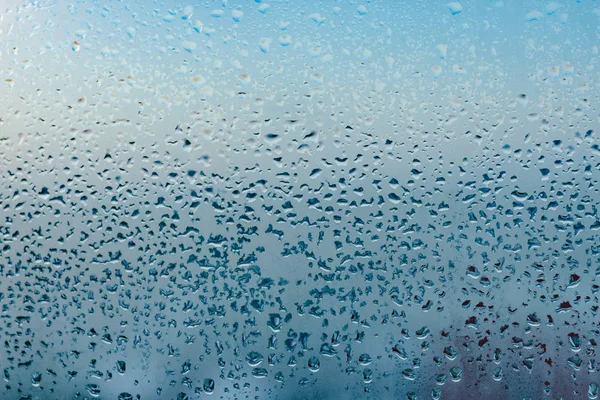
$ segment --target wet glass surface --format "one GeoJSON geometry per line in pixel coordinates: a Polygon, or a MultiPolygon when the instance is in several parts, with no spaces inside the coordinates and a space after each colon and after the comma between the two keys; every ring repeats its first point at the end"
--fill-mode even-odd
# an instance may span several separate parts
{"type": "Polygon", "coordinates": [[[600,204],[599,77],[599,3],[592,1],[204,1],[200,2],[0,0],[0,357],[1,399],[439,399],[597,399],[598,296],[600,269],[600,204]]]}

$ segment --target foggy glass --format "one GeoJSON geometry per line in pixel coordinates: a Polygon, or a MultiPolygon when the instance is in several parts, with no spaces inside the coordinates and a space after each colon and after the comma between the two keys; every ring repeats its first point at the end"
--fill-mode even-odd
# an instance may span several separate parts
{"type": "Polygon", "coordinates": [[[600,144],[598,132],[600,5],[595,1],[283,1],[122,1],[0,0],[0,399],[452,399],[594,399],[598,397],[598,296],[600,269],[600,144]]]}

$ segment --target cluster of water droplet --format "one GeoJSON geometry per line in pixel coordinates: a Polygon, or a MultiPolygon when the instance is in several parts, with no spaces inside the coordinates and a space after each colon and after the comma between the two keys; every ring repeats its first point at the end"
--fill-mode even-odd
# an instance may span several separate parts
{"type": "Polygon", "coordinates": [[[188,399],[210,394],[222,398],[487,398],[598,397],[596,358],[600,248],[598,111],[596,107],[598,51],[593,30],[598,18],[588,4],[547,3],[531,11],[526,4],[455,2],[440,5],[402,2],[326,5],[260,1],[244,4],[225,1],[202,5],[95,3],[62,4],[45,0],[4,8],[0,14],[0,75],[0,267],[1,399],[57,398],[188,399]]]}

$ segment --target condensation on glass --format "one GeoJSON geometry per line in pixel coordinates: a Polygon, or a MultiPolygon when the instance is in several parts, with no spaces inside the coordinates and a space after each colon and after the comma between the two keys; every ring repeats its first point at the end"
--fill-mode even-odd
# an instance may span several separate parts
{"type": "Polygon", "coordinates": [[[600,199],[599,82],[599,4],[592,1],[233,1],[116,1],[7,0],[0,4],[0,390],[1,399],[200,399],[209,396],[225,399],[594,399],[598,397],[598,296],[600,268],[600,199]]]}

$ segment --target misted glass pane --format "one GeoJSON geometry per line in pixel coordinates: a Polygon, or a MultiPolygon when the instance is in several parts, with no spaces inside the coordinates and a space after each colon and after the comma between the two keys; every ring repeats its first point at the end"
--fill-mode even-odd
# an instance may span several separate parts
{"type": "Polygon", "coordinates": [[[599,68],[600,4],[592,0],[530,1],[507,0],[423,1],[282,1],[125,1],[0,0],[0,399],[16,399],[240,399],[596,399],[600,390],[596,352],[599,339],[600,214],[599,68]]]}

